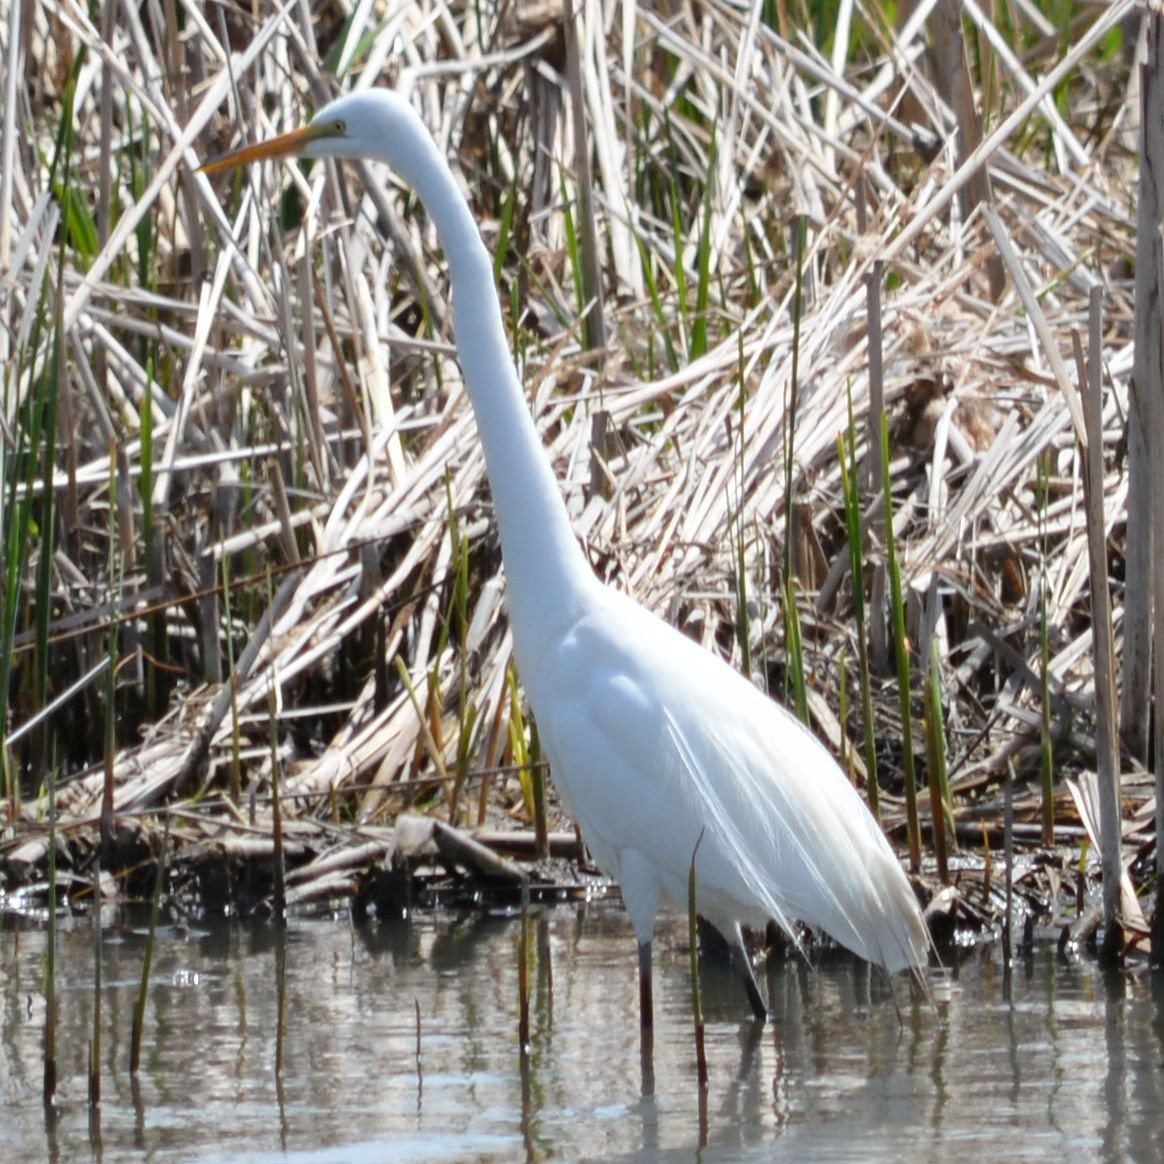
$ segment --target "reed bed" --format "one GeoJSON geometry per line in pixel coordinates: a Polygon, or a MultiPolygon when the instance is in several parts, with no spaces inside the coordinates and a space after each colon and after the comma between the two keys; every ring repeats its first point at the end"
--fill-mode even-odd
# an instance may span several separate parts
{"type": "MultiPolygon", "coordinates": [[[[425,815],[463,830],[537,830],[542,855],[568,823],[542,792],[538,741],[513,670],[488,482],[449,334],[444,262],[417,204],[380,168],[280,165],[210,180],[196,167],[222,150],[293,127],[339,87],[384,83],[408,93],[457,167],[491,250],[518,367],[572,518],[596,571],[781,694],[799,690],[810,722],[863,786],[875,753],[881,821],[902,840],[908,790],[928,831],[929,787],[948,799],[947,845],[1001,841],[1005,779],[1014,767],[1015,840],[1041,843],[1045,757],[1053,764],[1050,809],[1059,840],[1076,846],[1092,823],[1067,782],[1097,767],[1083,422],[1071,343],[1087,336],[1089,293],[1103,293],[1100,491],[1117,660],[1123,650],[1138,136],[1134,4],[1073,8],[1066,35],[1038,7],[964,8],[965,68],[943,64],[939,15],[924,4],[895,29],[877,4],[580,5],[571,49],[558,8],[494,3],[212,8],[192,4],[88,6],[0,3],[4,95],[0,134],[0,529],[4,538],[0,680],[4,813],[0,854],[10,891],[41,882],[55,818],[59,880],[77,897],[99,852],[105,892],[146,895],[167,817],[170,868],[202,870],[200,885],[285,865],[287,905],[351,900],[369,869],[413,850],[398,822],[425,815]],[[890,543],[902,594],[896,635],[885,571],[890,543]],[[785,648],[789,604],[799,631],[795,668],[785,648]],[[882,496],[881,422],[889,433],[882,496]]],[[[1151,849],[1151,786],[1135,773],[1149,734],[1135,721],[1122,756],[1125,859],[1151,849]]]]}

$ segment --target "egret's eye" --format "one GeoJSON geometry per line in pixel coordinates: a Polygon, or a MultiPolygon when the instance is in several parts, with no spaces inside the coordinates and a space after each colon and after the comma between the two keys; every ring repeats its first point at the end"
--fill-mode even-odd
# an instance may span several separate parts
{"type": "Polygon", "coordinates": [[[332,129],[337,136],[347,136],[347,128],[346,121],[342,120],[337,120],[332,123],[332,129]]]}

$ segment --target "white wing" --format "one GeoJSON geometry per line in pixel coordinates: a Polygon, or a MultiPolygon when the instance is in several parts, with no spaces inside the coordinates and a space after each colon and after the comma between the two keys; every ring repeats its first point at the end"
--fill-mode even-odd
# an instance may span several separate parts
{"type": "Polygon", "coordinates": [[[548,668],[528,686],[555,782],[600,865],[619,881],[640,941],[649,936],[659,895],[685,906],[688,869],[698,840],[697,887],[701,913],[726,932],[738,921],[757,926],[772,918],[795,939],[796,920],[818,928],[867,959],[895,969],[924,962],[927,938],[916,901],[900,866],[867,809],[824,747],[795,719],[720,660],[619,594],[605,592],[607,600],[585,617],[546,658],[548,668]],[[552,676],[554,698],[539,707],[539,681],[552,676]]]}

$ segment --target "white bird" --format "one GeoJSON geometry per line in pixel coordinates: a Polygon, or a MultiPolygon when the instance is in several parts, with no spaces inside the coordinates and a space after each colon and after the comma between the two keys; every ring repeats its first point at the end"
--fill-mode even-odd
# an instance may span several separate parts
{"type": "Polygon", "coordinates": [[[515,656],[557,790],[600,868],[618,882],[638,943],[644,1037],[652,1022],[650,944],[662,900],[686,909],[688,872],[698,842],[696,877],[699,911],[726,937],[738,959],[753,1011],[761,1019],[767,1015],[741,935],[741,924],[760,928],[773,918],[795,942],[800,922],[890,971],[924,966],[929,940],[915,894],[878,825],[829,753],[801,723],[718,657],[595,577],[576,538],[545,451],[541,446],[509,352],[489,253],[449,166],[411,104],[393,92],[373,88],[328,103],[307,126],[230,154],[203,167],[207,172],[287,154],[380,161],[413,187],[437,231],[449,269],[456,345],[482,442],[502,549],[515,656]]]}

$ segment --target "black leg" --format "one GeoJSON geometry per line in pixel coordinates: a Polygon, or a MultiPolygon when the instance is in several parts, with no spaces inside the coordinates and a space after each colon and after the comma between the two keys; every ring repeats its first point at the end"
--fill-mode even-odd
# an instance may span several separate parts
{"type": "Polygon", "coordinates": [[[639,961],[640,1008],[641,1025],[644,1031],[653,1029],[652,955],[651,942],[647,941],[638,945],[639,961]]]}
{"type": "Polygon", "coordinates": [[[734,960],[743,979],[749,1002],[755,1018],[760,1023],[768,1021],[769,1013],[755,977],[750,956],[744,944],[742,935],[738,927],[730,942],[734,960]]]}
{"type": "Polygon", "coordinates": [[[640,1033],[640,1054],[643,1094],[651,1096],[654,1092],[653,1045],[653,1010],[651,941],[647,941],[638,945],[639,961],[640,1011],[641,1028],[640,1033]]]}

